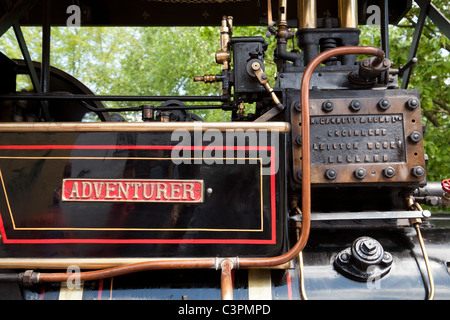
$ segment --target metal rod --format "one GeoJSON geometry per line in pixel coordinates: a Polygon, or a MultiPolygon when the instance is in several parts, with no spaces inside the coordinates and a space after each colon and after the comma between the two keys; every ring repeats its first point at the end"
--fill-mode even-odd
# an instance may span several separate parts
{"type": "Polygon", "coordinates": [[[388,0],[381,0],[381,22],[380,20],[381,26],[381,46],[382,50],[385,52],[385,56],[388,60],[390,55],[389,52],[389,15],[388,0]]]}
{"type": "Polygon", "coordinates": [[[342,28],[358,28],[358,15],[357,0],[339,0],[338,3],[338,10],[340,26],[342,28]]]}
{"type": "Polygon", "coordinates": [[[89,101],[161,101],[174,100],[195,102],[194,101],[200,102],[213,101],[227,101],[229,97],[223,96],[149,96],[141,95],[143,96],[127,95],[96,95],[74,94],[61,95],[55,94],[34,94],[20,93],[22,94],[8,95],[0,95],[0,100],[55,100],[78,101],[82,100],[89,101]]]}
{"type": "MultiPolygon", "coordinates": [[[[50,57],[51,35],[51,22],[50,18],[51,0],[46,0],[45,2],[43,16],[44,17],[42,29],[42,46],[41,69],[41,74],[40,72],[41,80],[40,82],[41,86],[41,91],[44,93],[48,93],[50,90],[50,57]]],[[[42,107],[43,117],[45,121],[50,121],[50,116],[48,108],[48,101],[43,100],[42,103],[42,107]]]]}
{"type": "Polygon", "coordinates": [[[20,26],[16,23],[13,26],[16,37],[17,40],[29,72],[32,84],[35,91],[35,92],[40,93],[42,92],[40,83],[29,52],[26,43],[20,26]]]}
{"type": "Polygon", "coordinates": [[[430,19],[447,38],[450,38],[450,20],[442,13],[439,10],[430,0],[415,0],[416,3],[422,8],[427,8],[427,14],[430,19]]]}
{"type": "Polygon", "coordinates": [[[300,289],[301,295],[303,300],[308,300],[304,283],[304,271],[303,258],[303,254],[302,250],[299,254],[299,263],[300,281],[300,289]]]}
{"type": "Polygon", "coordinates": [[[435,296],[435,292],[434,279],[432,274],[427,252],[425,246],[422,235],[421,236],[420,225],[419,223],[415,223],[414,226],[418,236],[419,242],[423,255],[425,262],[426,267],[429,280],[429,287],[428,300],[433,300],[435,296]]]}
{"type": "MultiPolygon", "coordinates": [[[[16,20],[13,25],[14,32],[22,54],[29,71],[30,76],[35,92],[41,93],[41,88],[37,74],[35,69],[24,37],[20,26],[16,20]]],[[[8,10],[8,6],[5,0],[3,0],[3,6],[7,12],[8,10]]]]}
{"type": "Polygon", "coordinates": [[[279,7],[278,10],[279,10],[278,15],[278,26],[284,25],[282,26],[287,26],[287,0],[279,0],[279,4],[278,2],[279,7]]]}
{"type": "MultiPolygon", "coordinates": [[[[213,109],[220,109],[227,108],[226,106],[218,105],[184,105],[182,106],[151,106],[152,109],[156,111],[176,110],[192,110],[213,109]]],[[[97,108],[89,104],[82,100],[81,102],[83,106],[90,111],[98,113],[105,112],[115,112],[138,111],[142,111],[144,106],[132,107],[127,107],[105,108],[97,108]]]]}
{"type": "MultiPolygon", "coordinates": [[[[408,59],[407,61],[411,61],[416,56],[422,32],[428,12],[430,5],[430,1],[428,1],[428,4],[424,4],[421,7],[416,26],[414,32],[413,38],[410,49],[408,59]]],[[[407,89],[412,72],[413,68],[412,66],[411,68],[407,69],[404,74],[402,78],[401,87],[403,89],[407,89]]]]}
{"type": "MultiPolygon", "coordinates": [[[[301,250],[298,256],[299,266],[299,277],[300,275],[299,282],[301,296],[303,300],[308,300],[307,293],[306,295],[306,290],[304,284],[304,270],[303,257],[303,253],[301,250]]],[[[298,228],[297,231],[297,240],[299,236],[298,228]]],[[[298,207],[297,208],[299,211],[298,207]]]]}
{"type": "Polygon", "coordinates": [[[419,60],[415,57],[410,60],[403,66],[400,69],[399,67],[398,74],[401,78],[408,69],[413,67],[418,61],[419,60]]]}
{"type": "Polygon", "coordinates": [[[7,32],[10,27],[15,23],[33,7],[38,0],[31,0],[33,1],[25,0],[20,0],[16,1],[10,10],[1,17],[0,18],[0,37],[7,32]]]}
{"type": "Polygon", "coordinates": [[[298,27],[301,31],[301,29],[316,28],[317,26],[317,7],[316,0],[304,0],[300,1],[297,1],[298,11],[298,27]]]}

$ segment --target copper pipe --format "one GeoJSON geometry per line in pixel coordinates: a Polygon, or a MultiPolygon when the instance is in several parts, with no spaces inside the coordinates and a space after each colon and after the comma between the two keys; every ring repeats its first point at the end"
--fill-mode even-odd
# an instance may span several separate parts
{"type": "MultiPolygon", "coordinates": [[[[100,270],[79,273],[79,281],[86,281],[103,279],[115,277],[122,275],[138,272],[150,270],[189,269],[211,269],[215,267],[215,258],[210,258],[208,259],[190,259],[150,261],[137,263],[109,268],[100,270]]],[[[37,282],[64,282],[75,275],[72,273],[39,273],[37,277],[37,282]]]]}
{"type": "MultiPolygon", "coordinates": [[[[302,226],[297,242],[289,251],[282,255],[276,257],[262,258],[250,258],[236,259],[235,267],[253,268],[262,267],[271,267],[280,265],[290,261],[298,256],[305,246],[309,237],[311,218],[311,169],[310,140],[310,113],[309,94],[310,80],[315,69],[318,66],[324,61],[334,56],[352,54],[360,54],[375,55],[381,63],[385,57],[384,53],[381,49],[373,47],[367,47],[350,46],[330,49],[318,55],[308,64],[303,75],[301,86],[302,128],[302,133],[303,145],[309,148],[302,148],[302,226]]],[[[150,261],[121,266],[101,270],[79,273],[80,281],[95,280],[114,277],[130,273],[150,270],[173,269],[204,269],[219,268],[217,258],[200,258],[198,259],[191,259],[150,261]]],[[[73,273],[35,273],[32,282],[36,283],[41,282],[63,282],[74,276],[73,273]]],[[[223,261],[232,261],[230,258],[223,261]]]]}
{"type": "Polygon", "coordinates": [[[225,259],[221,264],[221,294],[222,300],[233,300],[233,286],[232,275],[233,263],[230,259],[225,259]]]}
{"type": "Polygon", "coordinates": [[[307,147],[302,149],[302,225],[300,234],[297,243],[285,254],[277,257],[267,258],[255,258],[239,259],[239,267],[266,267],[279,265],[294,259],[302,251],[305,246],[309,236],[311,219],[311,167],[310,142],[310,111],[309,94],[310,80],[315,69],[318,66],[324,61],[335,56],[351,54],[365,54],[377,56],[380,63],[384,58],[384,53],[381,49],[373,47],[367,47],[350,46],[346,47],[340,47],[327,50],[318,55],[309,63],[304,72],[301,84],[302,127],[302,145],[307,147]]]}
{"type": "Polygon", "coordinates": [[[338,10],[340,25],[341,28],[358,28],[358,17],[357,0],[339,0],[338,3],[338,10]]]}

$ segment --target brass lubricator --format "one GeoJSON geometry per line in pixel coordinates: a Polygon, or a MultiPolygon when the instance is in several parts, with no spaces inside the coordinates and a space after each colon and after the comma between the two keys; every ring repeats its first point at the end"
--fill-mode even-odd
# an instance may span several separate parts
{"type": "MultiPolygon", "coordinates": [[[[221,49],[216,52],[215,56],[215,60],[217,64],[222,64],[222,70],[224,71],[230,69],[231,55],[230,51],[230,47],[231,39],[233,31],[233,17],[229,16],[223,16],[220,31],[221,35],[220,36],[221,49]]],[[[202,81],[206,83],[218,82],[223,81],[225,77],[222,75],[206,75],[194,77],[194,82],[198,82],[202,81]]]]}
{"type": "Polygon", "coordinates": [[[221,37],[220,35],[221,49],[216,52],[215,58],[217,63],[222,65],[222,70],[229,70],[230,66],[231,59],[230,48],[230,43],[233,31],[233,17],[229,16],[222,16],[222,24],[220,29],[221,37]]]}

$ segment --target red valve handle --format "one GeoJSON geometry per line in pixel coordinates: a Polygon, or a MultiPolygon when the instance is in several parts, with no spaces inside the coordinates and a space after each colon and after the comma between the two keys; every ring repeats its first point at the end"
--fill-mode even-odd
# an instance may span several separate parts
{"type": "Polygon", "coordinates": [[[445,192],[450,193],[450,179],[445,179],[447,180],[443,180],[441,183],[442,187],[445,192]]]}

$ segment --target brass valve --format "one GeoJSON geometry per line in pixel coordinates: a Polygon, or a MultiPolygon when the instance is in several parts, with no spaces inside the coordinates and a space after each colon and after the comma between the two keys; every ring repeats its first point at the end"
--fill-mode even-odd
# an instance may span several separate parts
{"type": "Polygon", "coordinates": [[[229,16],[222,16],[222,24],[220,30],[221,35],[220,36],[221,49],[216,52],[215,59],[217,64],[222,64],[222,70],[229,70],[231,60],[230,45],[233,29],[233,17],[229,16]]]}

